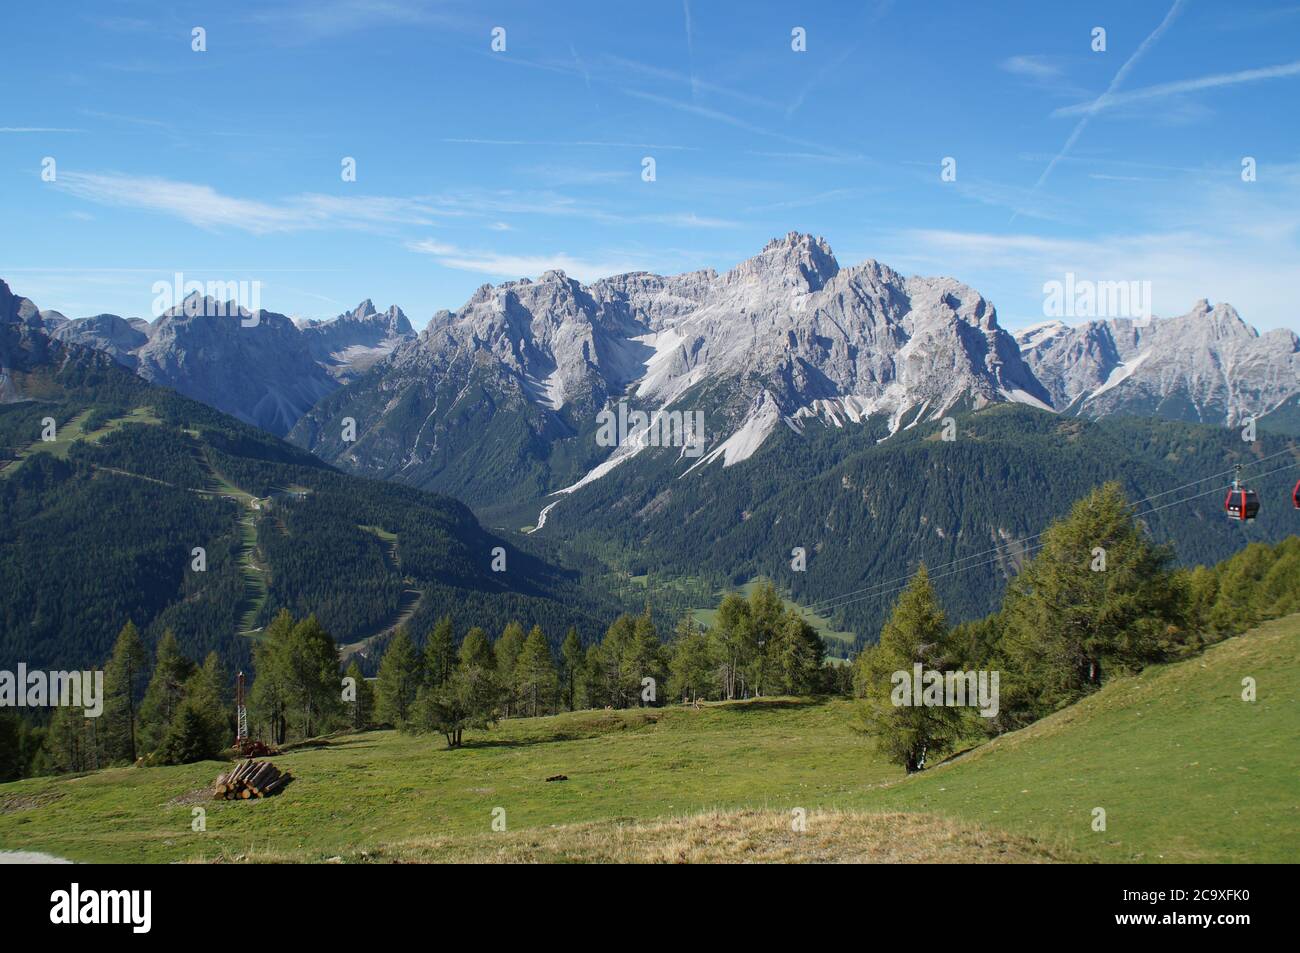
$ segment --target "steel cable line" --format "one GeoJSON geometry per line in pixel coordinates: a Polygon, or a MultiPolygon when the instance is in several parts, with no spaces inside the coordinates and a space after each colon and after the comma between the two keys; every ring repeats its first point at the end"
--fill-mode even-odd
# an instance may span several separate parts
{"type": "MultiPolygon", "coordinates": [[[[910,576],[902,576],[836,596],[826,598],[813,603],[806,607],[809,611],[820,612],[827,609],[839,608],[839,601],[856,595],[892,585],[897,582],[910,579],[910,576]]],[[[1234,468],[1200,478],[1136,501],[1131,505],[1135,508],[1145,503],[1204,482],[1234,473],[1234,468]]],[[[991,554],[1001,552],[1002,547],[996,546],[990,549],[953,560],[947,563],[940,564],[934,569],[943,569],[991,554]]],[[[1243,467],[1253,466],[1289,452],[1294,452],[1295,448],[1289,447],[1243,465],[1243,467]]],[[[1045,531],[1014,541],[1022,544],[1040,538],[1045,531]]]]}
{"type": "MultiPolygon", "coordinates": [[[[913,576],[905,576],[856,592],[822,601],[836,603],[825,608],[837,610],[853,604],[873,598],[887,596],[905,589],[911,580],[913,576]],[[875,592],[869,590],[892,585],[902,581],[904,585],[896,585],[891,589],[875,592]]],[[[993,564],[1004,558],[1000,547],[939,566],[935,569],[944,569],[974,558],[978,556],[996,552],[998,555],[975,565],[959,567],[948,571],[931,575],[931,579],[942,578],[993,564]]],[[[1134,513],[1134,518],[1142,518],[1171,506],[1177,505],[1215,493],[1223,491],[1224,486],[1218,485],[1184,498],[1165,503],[1147,510],[1142,513],[1134,513]]],[[[1261,479],[1296,466],[1297,462],[1288,464],[1257,475],[1253,479],[1261,479]]],[[[1169,494],[1175,490],[1167,490],[1131,504],[1135,508],[1144,503],[1169,494]]],[[[1043,542],[1036,545],[1027,547],[1021,555],[1026,555],[1043,547],[1043,542]]],[[[1291,447],[1287,449],[1260,459],[1254,463],[1259,463],[1290,451],[1291,447]]],[[[1202,482],[1212,477],[1205,477],[1174,489],[1184,489],[1202,482]]],[[[1047,530],[1040,533],[1023,539],[1017,542],[1025,543],[1043,536],[1047,530]]],[[[1212,476],[1219,477],[1235,471],[1230,470],[1212,476]]],[[[822,612],[826,610],[809,606],[810,610],[822,612]]],[[[820,603],[815,606],[824,605],[820,603]]]]}

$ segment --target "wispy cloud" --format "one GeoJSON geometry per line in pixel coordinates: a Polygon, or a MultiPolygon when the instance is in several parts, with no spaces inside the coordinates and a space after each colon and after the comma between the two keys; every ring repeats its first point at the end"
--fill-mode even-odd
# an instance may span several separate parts
{"type": "Polygon", "coordinates": [[[54,185],[68,194],[101,205],[132,208],[173,216],[196,226],[210,229],[233,228],[257,235],[334,227],[365,229],[398,224],[431,225],[439,211],[422,200],[373,196],[342,197],[307,193],[274,202],[228,196],[209,186],[158,177],[61,171],[54,185]]]}
{"type": "Polygon", "coordinates": [[[388,26],[433,26],[466,30],[472,27],[466,17],[449,9],[446,4],[425,0],[313,0],[307,1],[269,3],[247,18],[252,22],[279,28],[278,39],[304,42],[349,35],[363,30],[388,26]]]}
{"type": "MultiPolygon", "coordinates": [[[[1151,281],[1156,314],[1183,314],[1201,297],[1233,303],[1248,321],[1264,328],[1294,324],[1294,263],[1297,252],[1294,220],[1271,223],[1267,245],[1242,239],[1265,226],[1254,210],[1240,212],[1236,219],[1221,217],[1214,229],[1180,228],[1107,234],[1087,239],[1062,238],[1023,232],[1007,234],[945,230],[907,230],[885,241],[892,264],[926,273],[940,273],[960,277],[987,292],[994,288],[1018,303],[1015,324],[1041,320],[1041,285],[1070,273],[1093,280],[1151,281]]],[[[1006,312],[1006,301],[998,301],[1000,311],[1006,312]]]]}
{"type": "Polygon", "coordinates": [[[698,91],[694,63],[694,49],[693,26],[689,0],[683,0],[684,23],[688,62],[690,71],[690,80],[692,100],[696,100],[698,91]]]}
{"type": "Polygon", "coordinates": [[[843,155],[842,151],[765,128],[720,110],[682,101],[636,89],[625,88],[621,91],[627,95],[716,122],[744,130],[756,135],[773,138],[800,146],[804,148],[832,155],[843,155]]]}
{"type": "Polygon", "coordinates": [[[142,117],[92,110],[82,109],[81,113],[88,117],[127,124],[159,129],[171,129],[171,124],[165,121],[147,117],[142,117]]]}
{"type": "Polygon", "coordinates": [[[737,227],[738,223],[730,220],[699,215],[691,211],[645,213],[620,210],[607,202],[596,203],[582,200],[551,190],[524,192],[509,190],[473,190],[443,195],[434,200],[437,208],[465,215],[492,217],[522,215],[579,219],[608,225],[655,224],[694,229],[713,229],[737,227]]]}
{"type": "Polygon", "coordinates": [[[745,211],[752,212],[777,211],[814,206],[828,202],[860,197],[867,194],[868,190],[863,188],[842,188],[823,191],[810,195],[769,204],[751,206],[745,211]]]}
{"type": "Polygon", "coordinates": [[[522,147],[581,147],[650,149],[680,151],[699,151],[699,147],[676,144],[616,141],[584,140],[553,140],[503,139],[472,137],[449,137],[439,140],[445,143],[522,147]]]}
{"type": "Polygon", "coordinates": [[[1000,68],[1007,72],[1040,80],[1048,80],[1058,78],[1061,74],[1061,68],[1056,64],[1048,61],[1047,57],[1040,55],[1033,55],[1023,54],[1009,57],[1005,59],[999,64],[1000,68]]]}
{"type": "MultiPolygon", "coordinates": [[[[776,101],[754,94],[700,79],[694,72],[687,74],[674,70],[629,59],[612,54],[607,54],[601,59],[602,63],[623,73],[631,73],[641,77],[656,79],[690,87],[694,97],[701,92],[711,95],[726,98],[749,105],[777,111],[782,107],[776,101]]],[[[627,83],[627,76],[621,76],[611,82],[627,83]]]]}
{"type": "MultiPolygon", "coordinates": [[[[1185,0],[1176,0],[1162,21],[1145,39],[1114,75],[1106,91],[1097,102],[1103,101],[1114,94],[1146,53],[1160,38],[1177,17],[1183,7],[1185,0]]],[[[1057,164],[1068,155],[1086,128],[1094,110],[1084,114],[1074,128],[1061,149],[1048,164],[1031,190],[1031,195],[1037,192],[1046,181],[1057,164]]],[[[1012,222],[1017,217],[1018,211],[1012,215],[1012,222]]]]}
{"type": "Polygon", "coordinates": [[[1104,96],[1092,101],[1059,108],[1051,115],[1064,117],[1078,115],[1091,116],[1106,110],[1161,98],[1203,90],[1283,78],[1300,75],[1300,61],[1295,61],[1287,64],[1213,75],[1155,85],[1122,93],[1104,96]]]}
{"type": "MultiPolygon", "coordinates": [[[[790,119],[802,106],[811,92],[822,84],[861,48],[863,41],[859,39],[843,50],[839,55],[828,61],[801,87],[785,110],[785,119],[790,119]]],[[[869,28],[887,13],[893,4],[893,0],[876,0],[850,28],[845,31],[848,35],[862,37],[871,34],[869,28]]]]}
{"type": "Polygon", "coordinates": [[[29,134],[52,133],[83,133],[85,130],[74,128],[42,127],[0,127],[0,134],[29,134]]]}
{"type": "Polygon", "coordinates": [[[563,252],[540,255],[515,254],[469,249],[428,239],[408,243],[407,248],[415,252],[428,255],[445,267],[476,273],[498,278],[515,279],[522,277],[536,277],[547,271],[559,270],[585,283],[612,275],[643,270],[645,265],[630,258],[595,260],[576,257],[563,252]]]}
{"type": "Polygon", "coordinates": [[[769,158],[786,159],[800,161],[814,161],[834,163],[850,163],[866,161],[867,157],[860,154],[835,154],[835,155],[812,152],[745,150],[745,154],[769,158]]]}

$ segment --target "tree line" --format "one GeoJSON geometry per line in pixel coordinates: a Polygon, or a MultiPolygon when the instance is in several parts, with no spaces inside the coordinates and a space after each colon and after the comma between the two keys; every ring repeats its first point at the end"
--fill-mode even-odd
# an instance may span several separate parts
{"type": "Polygon", "coordinates": [[[215,651],[200,665],[183,655],[172,631],[166,629],[158,641],[152,660],[138,629],[129,621],[117,636],[111,655],[103,667],[103,709],[99,717],[87,717],[83,707],[55,706],[45,724],[33,724],[8,711],[0,711],[0,782],[30,775],[77,772],[125,764],[177,764],[217,757],[229,743],[233,725],[226,668],[215,651]]]}
{"type": "MultiPolygon", "coordinates": [[[[408,732],[441,734],[450,748],[461,747],[466,732],[488,730],[502,718],[530,717],[577,709],[634,707],[775,695],[854,694],[861,698],[862,723],[892,759],[914,772],[967,743],[1029,724],[1097,690],[1111,678],[1190,655],[1269,618],[1300,611],[1300,537],[1272,545],[1253,543],[1219,565],[1176,569],[1170,548],[1153,543],[1119,485],[1110,482],[1081,499],[1040,537],[1040,547],[1012,579],[1000,609],[985,618],[950,626],[924,564],[898,598],[876,644],[862,652],[852,666],[828,665],[817,632],[766,583],[723,598],[709,627],[687,612],[664,642],[651,608],[618,616],[599,639],[586,645],[572,626],[555,652],[541,627],[509,622],[494,640],[478,625],[458,639],[453,617],[441,616],[420,644],[402,627],[389,638],[374,679],[366,679],[355,657],[341,673],[336,641],[314,616],[298,619],[285,609],[277,614],[254,647],[249,712],[254,736],[277,745],[334,731],[389,726],[408,732]],[[981,717],[973,708],[894,704],[894,675],[919,664],[926,670],[1000,672],[1000,699],[994,717],[981,717]]],[[[130,622],[120,632],[105,667],[105,711],[99,719],[86,719],[80,709],[56,708],[46,724],[34,726],[0,710],[0,781],[30,774],[85,770],[125,763],[167,764],[217,757],[234,737],[229,677],[215,652],[200,665],[183,655],[171,630],[162,632],[151,658],[137,629],[130,622]]]]}

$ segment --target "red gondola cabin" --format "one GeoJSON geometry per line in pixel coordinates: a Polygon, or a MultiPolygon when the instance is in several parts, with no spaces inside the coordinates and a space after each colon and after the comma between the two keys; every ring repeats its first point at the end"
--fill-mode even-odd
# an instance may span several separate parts
{"type": "Polygon", "coordinates": [[[1230,520],[1251,521],[1255,519],[1260,507],[1259,499],[1255,491],[1235,487],[1228,492],[1224,506],[1226,514],[1230,520]]]}

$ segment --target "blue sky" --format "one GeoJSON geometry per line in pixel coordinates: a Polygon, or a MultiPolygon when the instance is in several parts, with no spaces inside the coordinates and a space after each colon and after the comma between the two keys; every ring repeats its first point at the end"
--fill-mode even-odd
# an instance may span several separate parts
{"type": "Polygon", "coordinates": [[[1260,329],[1300,325],[1300,3],[1200,2],[1044,3],[792,2],[482,3],[338,0],[205,4],[174,2],[8,4],[0,46],[6,75],[0,90],[0,277],[40,305],[77,317],[103,311],[149,317],[155,280],[260,281],[262,306],[296,316],[331,317],[365,299],[401,305],[419,328],[437,309],[458,307],[478,285],[559,268],[585,280],[624,270],[727,269],[790,229],[826,236],[842,265],[874,257],[906,273],[953,275],[985,293],[1008,328],[1041,321],[1046,280],[1151,281],[1156,314],[1185,313],[1198,297],[1231,302],[1260,329]],[[942,158],[956,158],[956,181],[941,182],[942,158]],[[341,181],[341,160],[356,158],[356,182],[341,181]],[[1257,160],[1256,182],[1241,181],[1244,156],[1257,160]],[[493,27],[505,28],[505,52],[490,50],[493,27]],[[206,52],[191,50],[193,27],[206,30],[206,52]],[[807,51],[791,50],[793,28],[806,30],[807,51]],[[1096,26],[1106,28],[1106,51],[1090,49],[1096,26]],[[655,182],[642,181],[643,158],[655,158],[655,182]],[[41,180],[43,158],[55,159],[55,181],[41,180]]]}

